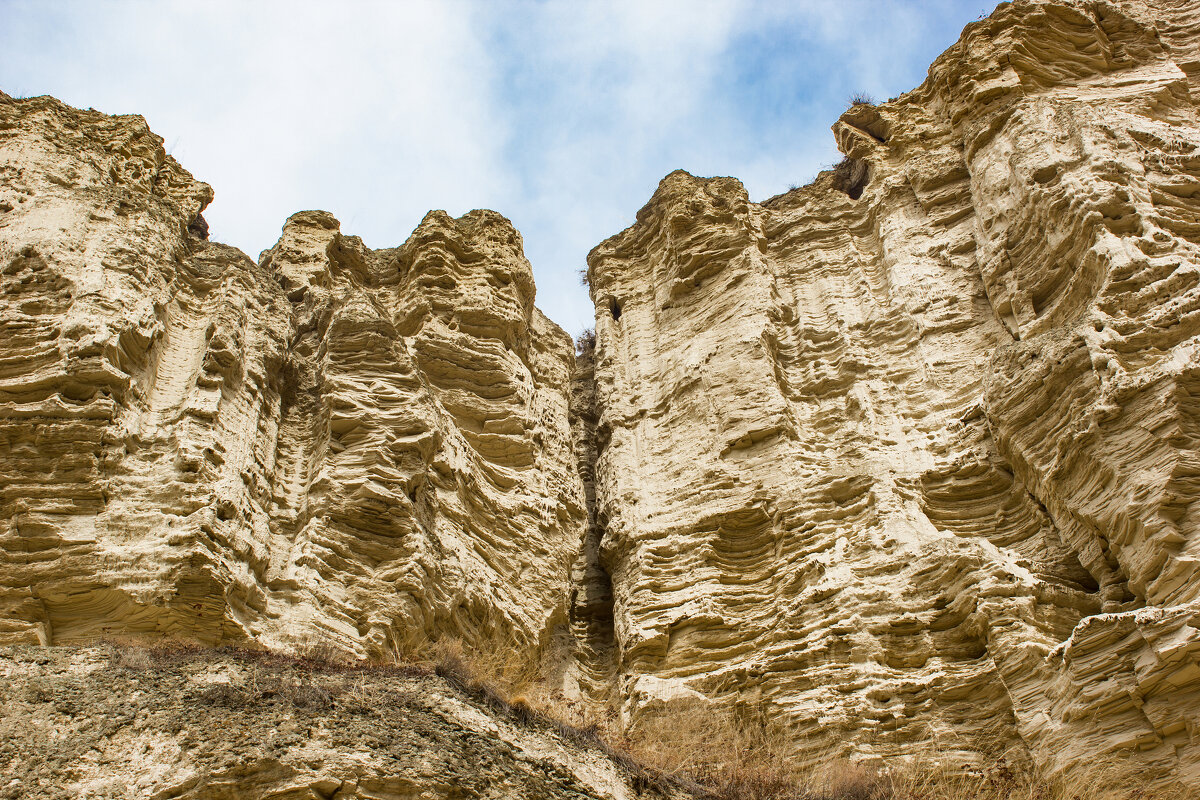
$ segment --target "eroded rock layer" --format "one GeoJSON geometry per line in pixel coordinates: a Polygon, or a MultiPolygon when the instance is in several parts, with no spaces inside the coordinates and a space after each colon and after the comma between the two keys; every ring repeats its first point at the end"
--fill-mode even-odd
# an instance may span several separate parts
{"type": "Polygon", "coordinates": [[[457,219],[432,211],[399,249],[369,250],[325,212],[300,212],[288,220],[278,244],[255,263],[236,250],[207,240],[201,211],[213,195],[169,157],[141,118],[77,111],[49,98],[0,99],[0,641],[66,644],[108,634],[170,636],[212,643],[246,638],[281,648],[315,643],[363,655],[387,656],[417,639],[450,635],[535,648],[564,623],[567,571],[579,544],[585,512],[567,420],[568,387],[573,360],[570,338],[535,308],[532,274],[516,230],[498,213],[477,210],[457,219]]]}
{"type": "MultiPolygon", "coordinates": [[[[1027,758],[1050,776],[1105,762],[1200,792],[1200,1],[1023,0],[969,26],[916,90],[884,104],[855,104],[833,127],[846,161],[808,186],[756,204],[736,179],[669,174],[630,228],[598,246],[588,259],[597,335],[574,361],[569,338],[534,307],[534,281],[517,232],[496,212],[430,213],[402,247],[372,251],[323,211],[298,212],[258,262],[210,240],[201,213],[213,194],[171,159],[141,119],[74,110],[49,98],[0,99],[0,643],[77,644],[108,635],[248,643],[386,657],[432,637],[532,651],[569,631],[575,642],[562,689],[618,705],[627,724],[696,704],[780,729],[801,761],[900,756],[928,749],[956,764],[1027,758]]],[[[294,758],[246,774],[287,782],[302,771],[294,758]]],[[[305,771],[296,791],[334,791],[305,771]]],[[[3,666],[11,676],[36,673],[17,655],[3,666]]]]}
{"type": "Polygon", "coordinates": [[[631,722],[667,706],[703,703],[776,720],[813,761],[832,751],[862,756],[899,755],[927,745],[969,761],[1005,748],[1053,773],[1105,758],[1200,790],[1200,357],[1200,46],[1200,3],[1034,2],[1005,3],[936,61],[923,86],[884,105],[856,104],[833,127],[847,161],[809,186],[754,204],[736,179],[670,174],[628,230],[600,244],[588,257],[598,339],[581,412],[596,430],[593,519],[601,530],[591,563],[577,568],[595,590],[575,606],[576,629],[601,630],[592,598],[611,590],[612,648],[581,648],[580,683],[590,692],[612,691],[631,722]]]}

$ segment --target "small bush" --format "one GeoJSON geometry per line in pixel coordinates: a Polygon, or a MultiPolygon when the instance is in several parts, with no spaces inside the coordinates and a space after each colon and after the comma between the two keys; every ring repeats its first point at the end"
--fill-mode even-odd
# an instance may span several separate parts
{"type": "Polygon", "coordinates": [[[282,694],[287,699],[296,707],[316,710],[330,707],[333,702],[333,694],[328,690],[322,687],[308,682],[303,681],[297,684],[287,686],[282,694]]]}
{"type": "Polygon", "coordinates": [[[138,671],[146,670],[152,666],[152,660],[150,654],[142,648],[130,647],[121,647],[110,651],[110,655],[114,667],[138,671]]]}
{"type": "Polygon", "coordinates": [[[296,680],[288,676],[282,677],[273,675],[261,677],[255,669],[243,684],[225,683],[213,684],[201,692],[198,698],[201,703],[229,708],[250,707],[272,702],[286,703],[300,709],[319,710],[326,709],[333,705],[334,696],[333,692],[304,678],[296,680]]]}
{"type": "Polygon", "coordinates": [[[200,702],[211,705],[229,708],[243,707],[249,703],[251,699],[249,693],[228,683],[218,683],[209,687],[202,692],[199,697],[200,702]]]}
{"type": "Polygon", "coordinates": [[[347,653],[328,642],[316,642],[300,646],[295,649],[295,659],[299,665],[310,665],[314,667],[329,667],[353,663],[347,653]]]}
{"type": "Polygon", "coordinates": [[[593,328],[588,328],[581,332],[575,339],[575,347],[577,355],[591,354],[595,350],[596,342],[596,334],[593,328]]]}
{"type": "Polygon", "coordinates": [[[867,105],[874,106],[876,103],[875,99],[870,95],[864,92],[856,92],[850,96],[849,104],[852,108],[854,106],[867,105]]]}

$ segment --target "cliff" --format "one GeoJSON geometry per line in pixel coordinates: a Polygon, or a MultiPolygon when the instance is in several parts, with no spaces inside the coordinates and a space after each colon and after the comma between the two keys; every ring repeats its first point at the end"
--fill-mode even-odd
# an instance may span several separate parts
{"type": "Polygon", "coordinates": [[[518,232],[496,212],[430,213],[401,247],[371,251],[323,211],[298,212],[257,262],[208,238],[201,213],[213,194],[171,159],[141,119],[74,110],[50,98],[0,101],[0,642],[72,646],[115,635],[392,659],[448,637],[538,662],[558,694],[619,709],[621,727],[633,732],[680,712],[756,722],[782,736],[795,763],[896,759],[931,751],[955,766],[982,767],[1000,756],[1057,779],[1103,763],[1138,771],[1148,783],[1200,791],[1200,116],[1200,3],[1191,1],[1023,0],[968,26],[916,90],[882,104],[856,103],[833,126],[846,160],[811,184],[757,203],[736,179],[669,174],[631,227],[598,245],[587,259],[597,334],[575,358],[569,337],[540,313],[518,232]]]}
{"type": "Polygon", "coordinates": [[[707,705],[778,719],[813,763],[834,754],[897,756],[929,742],[967,758],[1005,746],[1053,774],[1101,756],[1133,758],[1147,773],[1178,776],[1200,789],[1200,579],[1199,430],[1200,236],[1200,131],[1195,100],[1200,69],[1200,4],[1026,2],[1002,5],[989,19],[971,24],[915,91],[881,105],[855,104],[833,127],[847,161],[812,184],[759,204],[733,179],[670,174],[629,228],[591,251],[588,275],[597,310],[593,416],[597,419],[594,515],[604,529],[591,569],[598,592],[610,592],[614,679],[588,688],[618,697],[628,722],[679,704],[707,705]]]}
{"type": "Polygon", "coordinates": [[[372,251],[324,212],[299,212],[286,222],[279,242],[255,263],[235,249],[207,241],[201,211],[213,195],[169,157],[140,117],[111,117],[35,97],[0,102],[0,304],[0,566],[0,636],[7,642],[66,644],[109,634],[169,636],[211,643],[250,640],[278,648],[322,643],[363,656],[393,655],[414,640],[456,634],[468,641],[501,637],[518,647],[542,646],[565,620],[564,587],[585,514],[566,417],[573,348],[569,337],[534,308],[532,273],[512,224],[494,212],[476,211],[456,220],[432,211],[401,248],[372,251]]]}

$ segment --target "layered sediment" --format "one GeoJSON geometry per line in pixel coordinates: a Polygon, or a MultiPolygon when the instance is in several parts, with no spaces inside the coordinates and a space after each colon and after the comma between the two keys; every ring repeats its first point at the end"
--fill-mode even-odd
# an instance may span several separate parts
{"type": "Polygon", "coordinates": [[[416,640],[450,635],[537,648],[565,623],[565,583],[586,515],[566,419],[573,349],[569,337],[535,308],[532,275],[515,228],[495,212],[476,211],[457,219],[432,211],[402,247],[372,251],[325,212],[301,212],[288,219],[278,243],[255,263],[233,248],[207,241],[201,212],[213,194],[169,157],[141,118],[74,110],[48,97],[0,102],[0,244],[3,362],[0,386],[0,606],[3,641],[64,645],[110,634],[176,637],[211,643],[247,640],[281,648],[318,644],[368,657],[394,654],[416,640]]]}
{"type": "MultiPolygon", "coordinates": [[[[565,694],[618,707],[624,725],[694,708],[768,723],[804,764],[836,757],[887,759],[931,751],[955,765],[985,765],[1002,754],[1052,778],[1103,763],[1138,771],[1148,782],[1200,791],[1200,116],[1200,2],[1023,0],[968,26],[916,90],[882,104],[856,103],[833,126],[845,161],[807,186],[755,203],[736,179],[668,174],[632,226],[593,249],[587,270],[597,327],[575,357],[569,337],[535,308],[532,274],[513,226],[496,212],[430,213],[400,248],[372,250],[321,211],[298,212],[257,262],[209,239],[201,213],[213,194],[169,157],[141,119],[75,110],[49,98],[0,101],[0,642],[70,646],[113,635],[391,658],[434,638],[565,657],[550,674],[565,694]]],[[[33,674],[20,650],[6,674],[33,674]]]]}
{"type": "Polygon", "coordinates": [[[1197,249],[1199,5],[1028,2],[1003,5],[936,61],[922,87],[888,103],[854,105],[833,128],[847,161],[812,184],[758,204],[731,178],[700,179],[679,171],[664,180],[633,226],[592,250],[588,275],[597,310],[591,415],[597,431],[593,515],[604,527],[592,569],[611,590],[615,675],[608,685],[630,722],[672,706],[697,703],[778,720],[795,740],[801,758],[897,756],[933,742],[944,755],[1030,757],[1051,775],[1104,755],[1200,787],[1200,604],[1197,419],[1200,253],[1197,249]]]}

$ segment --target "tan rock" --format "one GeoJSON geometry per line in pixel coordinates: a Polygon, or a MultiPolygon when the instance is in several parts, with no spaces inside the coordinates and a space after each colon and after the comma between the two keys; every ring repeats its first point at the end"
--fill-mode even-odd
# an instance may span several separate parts
{"type": "MultiPolygon", "coordinates": [[[[669,175],[629,229],[599,245],[588,258],[597,334],[591,416],[596,417],[595,510],[604,532],[589,570],[608,573],[613,599],[612,692],[632,723],[662,707],[699,700],[780,721],[806,758],[901,756],[928,746],[951,758],[1029,757],[1050,774],[1112,759],[1200,790],[1200,641],[1197,416],[1200,271],[1195,205],[1200,3],[1019,2],[1003,5],[936,61],[922,87],[882,106],[854,105],[833,128],[847,161],[812,184],[758,205],[735,179],[669,175]]],[[[604,674],[595,657],[584,659],[580,676],[604,674]]]]}
{"type": "Polygon", "coordinates": [[[182,637],[210,643],[248,638],[277,648],[318,642],[363,655],[386,655],[421,637],[508,638],[517,647],[542,645],[565,618],[567,568],[577,549],[585,512],[567,422],[571,340],[533,306],[534,287],[519,235],[498,213],[477,210],[457,220],[432,211],[400,249],[371,251],[324,212],[300,212],[287,221],[279,243],[256,264],[234,249],[203,240],[202,210],[213,194],[174,163],[141,118],[76,111],[48,98],[0,101],[0,258],[4,365],[0,386],[0,604],[3,640],[60,644],[112,633],[182,637]]]}
{"type": "MultiPolygon", "coordinates": [[[[1106,763],[1200,792],[1200,357],[1200,83],[1200,2],[1022,0],[970,25],[914,91],[881,105],[853,105],[833,127],[847,160],[809,185],[756,204],[736,179],[669,174],[630,228],[596,247],[588,260],[598,339],[573,362],[569,338],[538,311],[519,234],[495,212],[430,213],[402,247],[371,251],[324,212],[300,211],[258,263],[207,239],[201,212],[213,195],[168,157],[141,119],[77,111],[48,98],[0,102],[0,642],[74,645],[107,634],[298,647],[317,644],[360,656],[388,656],[421,639],[453,635],[532,651],[569,629],[575,643],[563,690],[617,705],[631,727],[664,710],[698,704],[784,729],[800,763],[933,754],[956,765],[1027,759],[1050,777],[1106,763]]],[[[332,747],[310,757],[342,769],[358,756],[332,747]]],[[[336,791],[306,771],[295,791],[336,791]]],[[[295,774],[268,764],[272,792],[295,774]]],[[[179,759],[147,760],[150,777],[179,759]]],[[[497,736],[493,721],[463,723],[497,736]]]]}

